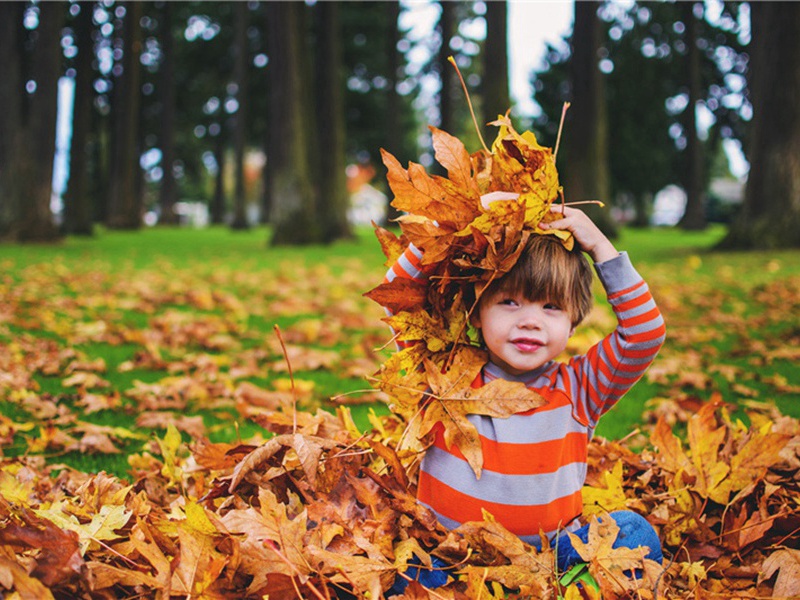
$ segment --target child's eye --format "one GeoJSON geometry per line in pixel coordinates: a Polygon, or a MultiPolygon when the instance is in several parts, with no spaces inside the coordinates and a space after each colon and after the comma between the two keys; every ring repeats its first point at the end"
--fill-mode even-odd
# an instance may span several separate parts
{"type": "Polygon", "coordinates": [[[517,304],[516,300],[512,298],[503,298],[499,300],[498,304],[508,306],[513,306],[517,304]]]}
{"type": "Polygon", "coordinates": [[[549,303],[545,303],[544,308],[548,310],[556,310],[560,311],[561,307],[557,304],[551,303],[547,302],[549,303]]]}

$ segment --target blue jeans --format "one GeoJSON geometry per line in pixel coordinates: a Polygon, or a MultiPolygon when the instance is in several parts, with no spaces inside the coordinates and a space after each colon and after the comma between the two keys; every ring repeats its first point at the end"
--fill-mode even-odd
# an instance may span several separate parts
{"type": "MultiPolygon", "coordinates": [[[[613,512],[608,515],[615,521],[620,530],[612,548],[624,547],[635,548],[642,546],[650,549],[645,558],[661,563],[663,559],[661,543],[652,525],[643,517],[633,511],[622,510],[613,512]]],[[[422,569],[410,565],[405,574],[430,589],[442,586],[447,582],[448,572],[446,563],[435,557],[431,557],[434,570],[422,569]]],[[[584,561],[573,547],[569,536],[563,531],[550,546],[557,547],[557,562],[560,573],[566,571],[573,565],[584,561]]],[[[403,593],[409,582],[405,578],[398,576],[386,595],[403,593]]],[[[589,524],[573,532],[585,544],[588,540],[589,524]]],[[[415,556],[411,564],[420,564],[415,556]]]]}
{"type": "MultiPolygon", "coordinates": [[[[609,516],[615,521],[620,530],[612,548],[625,547],[629,548],[646,547],[650,550],[645,558],[661,563],[663,559],[663,555],[660,541],[654,529],[646,519],[635,512],[624,510],[610,512],[609,516]]],[[[569,536],[565,533],[560,533],[556,541],[550,545],[557,548],[557,561],[559,571],[563,572],[573,565],[584,561],[573,547],[569,536]]],[[[588,539],[588,523],[572,533],[585,543],[588,539]]],[[[602,521],[603,517],[598,518],[602,521]]]]}

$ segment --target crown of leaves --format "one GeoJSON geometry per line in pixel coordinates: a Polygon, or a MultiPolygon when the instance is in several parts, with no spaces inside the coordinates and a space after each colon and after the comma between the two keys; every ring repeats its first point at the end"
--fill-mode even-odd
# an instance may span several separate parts
{"type": "Polygon", "coordinates": [[[366,295],[393,312],[387,319],[403,349],[388,359],[375,376],[376,385],[390,396],[392,409],[409,421],[409,440],[424,438],[437,421],[443,423],[447,445],[457,444],[478,475],[482,461],[477,433],[466,419],[467,413],[505,416],[541,405],[542,399],[521,384],[499,381],[477,388],[470,387],[488,357],[468,336],[469,313],[475,308],[464,303],[464,287],[473,285],[478,297],[487,284],[503,276],[514,266],[531,235],[556,235],[569,250],[575,243],[570,232],[538,228],[540,223],[554,219],[549,208],[561,193],[553,150],[540,145],[532,132],[517,133],[507,114],[490,123],[500,128],[490,151],[483,149],[470,155],[461,140],[435,127],[430,127],[436,159],[447,171],[447,177],[428,174],[422,165],[411,162],[406,170],[391,153],[381,150],[395,209],[406,213],[398,219],[402,237],[376,225],[376,232],[389,266],[395,262],[411,242],[422,251],[421,265],[428,279],[424,284],[401,276],[377,286],[366,295]]]}

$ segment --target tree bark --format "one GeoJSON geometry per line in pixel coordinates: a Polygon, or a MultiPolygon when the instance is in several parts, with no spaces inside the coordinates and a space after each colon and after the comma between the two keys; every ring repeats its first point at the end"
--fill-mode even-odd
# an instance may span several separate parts
{"type": "MultiPolygon", "coordinates": [[[[384,4],[387,15],[386,20],[389,28],[386,35],[387,77],[388,81],[387,90],[385,139],[384,148],[395,154],[402,146],[402,140],[400,112],[400,96],[397,90],[397,86],[399,74],[400,54],[397,48],[399,37],[398,21],[400,10],[399,0],[388,0],[384,4]]],[[[393,224],[393,220],[401,216],[401,212],[390,204],[393,198],[390,193],[387,197],[387,221],[393,224]]]]}
{"type": "Polygon", "coordinates": [[[800,46],[796,43],[800,32],[800,4],[787,2],[753,2],[751,6],[752,40],[751,62],[748,73],[753,111],[749,152],[750,168],[743,205],[737,218],[721,243],[722,248],[760,249],[800,247],[800,111],[796,110],[800,102],[800,46]]]}
{"type": "Polygon", "coordinates": [[[234,80],[237,87],[237,94],[238,108],[234,117],[234,130],[233,134],[234,148],[234,212],[231,228],[235,230],[249,229],[246,210],[245,171],[245,151],[248,122],[248,61],[247,38],[247,25],[249,9],[246,2],[236,2],[234,6],[234,80]]]}
{"type": "Polygon", "coordinates": [[[23,18],[25,2],[0,2],[0,56],[4,57],[3,80],[0,90],[0,152],[0,238],[9,235],[20,209],[16,204],[16,196],[12,194],[14,160],[15,150],[19,145],[23,120],[23,109],[22,100],[25,94],[22,77],[21,66],[23,62],[23,48],[22,44],[23,18]]]}
{"type": "Polygon", "coordinates": [[[64,5],[57,3],[41,3],[40,6],[36,45],[32,59],[32,77],[36,84],[36,90],[32,95],[24,131],[25,140],[14,148],[19,160],[13,174],[14,186],[13,194],[20,209],[17,221],[13,227],[17,241],[52,241],[60,236],[53,219],[51,207],[52,184],[58,97],[58,81],[61,70],[61,31],[64,21],[64,5]]]}
{"type": "Polygon", "coordinates": [[[271,187],[272,207],[271,221],[274,231],[271,241],[273,245],[305,244],[314,243],[320,239],[314,191],[312,186],[307,141],[310,134],[306,120],[308,96],[307,72],[300,58],[307,55],[304,42],[305,32],[303,26],[303,3],[273,1],[267,4],[269,15],[269,56],[275,57],[268,66],[270,73],[270,129],[271,135],[269,160],[273,162],[271,187]]]}
{"type": "MultiPolygon", "coordinates": [[[[507,5],[506,0],[487,2],[486,17],[487,32],[485,46],[482,90],[484,123],[494,121],[498,115],[504,115],[511,107],[509,88],[507,5]]],[[[496,135],[498,129],[493,126],[484,127],[484,137],[490,144],[496,135]]]]}
{"type": "Polygon", "coordinates": [[[76,68],[68,187],[65,196],[65,206],[64,231],[73,234],[89,236],[93,234],[92,194],[89,188],[89,145],[92,111],[92,75],[93,49],[92,32],[93,26],[92,13],[94,6],[93,1],[79,4],[80,11],[75,20],[75,36],[78,50],[76,68]]]}
{"type": "Polygon", "coordinates": [[[688,230],[703,230],[706,226],[704,180],[703,173],[704,167],[703,144],[698,135],[696,113],[696,107],[701,95],[700,51],[697,45],[698,37],[698,21],[694,14],[694,2],[686,2],[681,5],[683,14],[683,20],[687,28],[687,54],[686,58],[687,68],[689,104],[686,109],[685,132],[687,143],[685,154],[684,188],[687,195],[687,202],[685,212],[679,224],[681,228],[688,230]]]}
{"type": "Polygon", "coordinates": [[[219,225],[223,223],[225,218],[225,148],[223,128],[220,126],[220,130],[214,138],[214,158],[218,168],[215,178],[213,195],[210,210],[210,219],[212,224],[219,225]]]}
{"type": "Polygon", "coordinates": [[[319,152],[319,213],[322,241],[328,243],[339,239],[353,237],[347,217],[349,198],[346,181],[344,97],[338,6],[336,2],[321,2],[316,5],[318,33],[317,57],[315,62],[318,90],[316,94],[319,138],[318,144],[311,144],[319,152]]]}
{"type": "Polygon", "coordinates": [[[174,165],[176,157],[175,143],[176,113],[175,65],[176,61],[173,28],[173,5],[169,2],[164,2],[161,11],[161,22],[159,26],[161,46],[164,58],[160,66],[161,118],[160,144],[162,153],[161,163],[163,173],[159,190],[160,222],[169,225],[177,224],[179,219],[175,209],[175,204],[178,199],[177,183],[174,174],[174,165]]]}
{"type": "Polygon", "coordinates": [[[440,122],[440,128],[453,135],[457,135],[455,118],[453,97],[458,84],[455,70],[449,63],[448,58],[451,53],[450,42],[455,33],[455,16],[456,2],[446,1],[440,1],[441,13],[438,27],[441,38],[441,43],[437,57],[437,66],[439,70],[441,85],[441,90],[439,96],[440,122]]]}
{"type": "MultiPolygon", "coordinates": [[[[564,141],[565,159],[558,162],[567,201],[599,200],[607,204],[611,201],[610,194],[610,177],[608,155],[608,126],[604,80],[598,66],[598,52],[603,40],[602,24],[596,13],[599,5],[593,2],[577,1],[575,5],[575,15],[572,39],[572,99],[565,126],[564,141]]],[[[606,235],[614,238],[617,234],[617,226],[610,216],[608,208],[600,209],[590,205],[583,208],[606,235]]]]}
{"type": "Polygon", "coordinates": [[[142,219],[142,204],[137,181],[140,177],[138,135],[140,120],[140,87],[141,75],[139,61],[142,45],[140,22],[142,11],[142,2],[126,2],[122,4],[126,10],[123,22],[123,44],[122,73],[117,82],[119,88],[115,94],[113,109],[115,123],[114,150],[107,225],[111,228],[122,229],[137,229],[141,227],[142,219]]]}

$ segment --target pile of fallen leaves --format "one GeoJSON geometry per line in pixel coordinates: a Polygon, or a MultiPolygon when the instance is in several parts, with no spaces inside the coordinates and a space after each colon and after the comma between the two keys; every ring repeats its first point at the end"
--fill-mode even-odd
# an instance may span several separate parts
{"type": "MultiPolygon", "coordinates": [[[[105,475],[80,473],[33,457],[3,460],[0,476],[0,586],[20,598],[294,598],[380,598],[398,576],[402,578],[413,556],[425,569],[434,555],[453,565],[447,585],[431,591],[411,582],[405,598],[558,598],[599,597],[592,591],[558,587],[552,550],[536,551],[490,518],[446,532],[415,499],[413,483],[394,450],[404,424],[393,417],[377,420],[370,434],[360,435],[342,408],[337,414],[293,412],[289,404],[261,410],[259,423],[275,435],[261,445],[211,443],[201,438],[187,446],[173,427],[146,452],[131,457],[133,484],[105,475]]],[[[584,495],[587,515],[628,507],[648,516],[660,533],[667,557],[663,569],[649,565],[639,580],[628,577],[631,568],[642,568],[641,551],[610,548],[617,531],[595,522],[588,544],[579,547],[605,598],[690,598],[796,596],[800,591],[797,567],[800,556],[800,424],[765,405],[752,405],[750,428],[731,420],[719,399],[700,406],[688,420],[686,448],[666,423],[681,411],[664,403],[652,431],[652,446],[637,454],[621,442],[594,441],[590,447],[589,476],[584,495]]]]}

